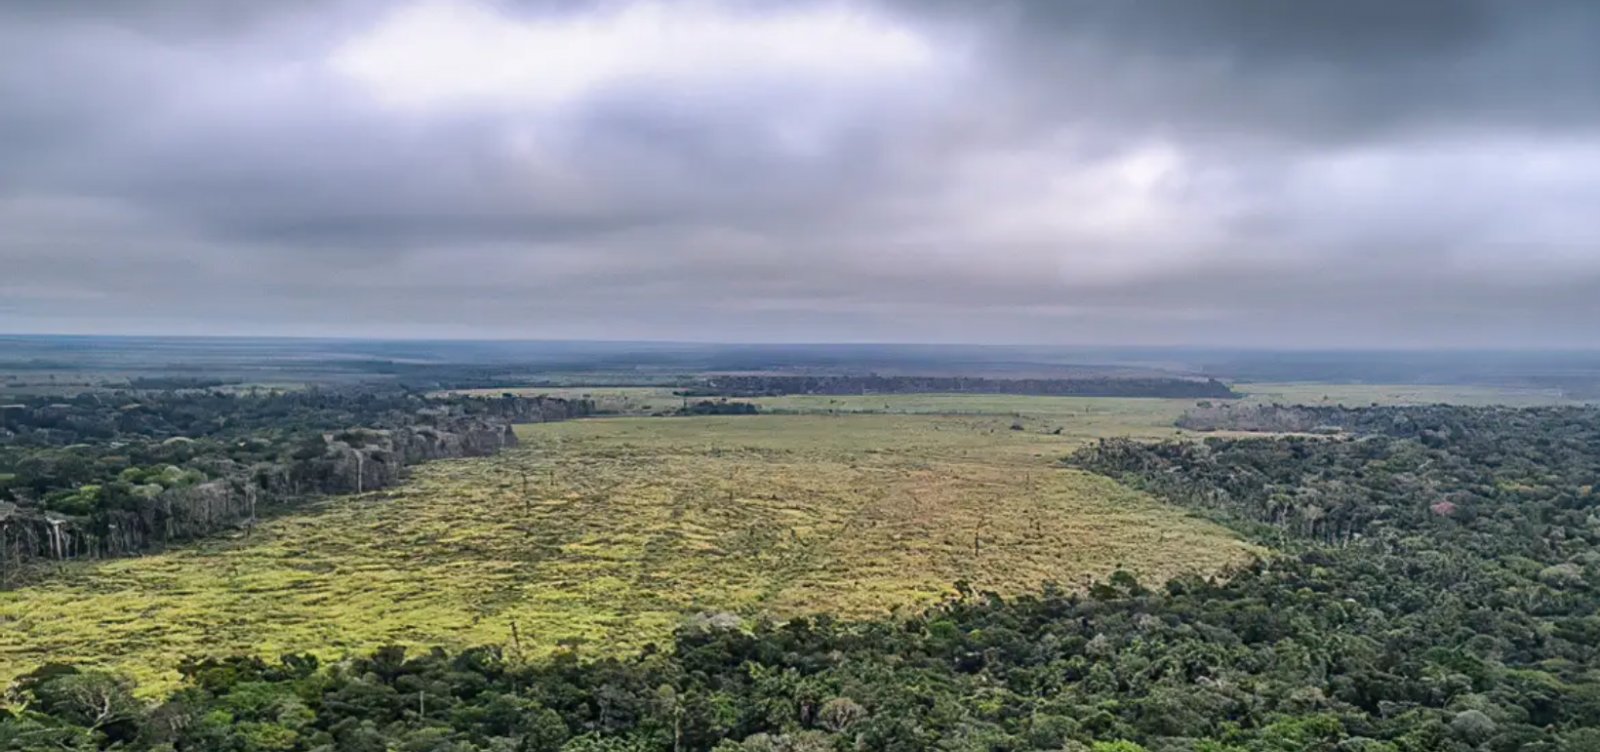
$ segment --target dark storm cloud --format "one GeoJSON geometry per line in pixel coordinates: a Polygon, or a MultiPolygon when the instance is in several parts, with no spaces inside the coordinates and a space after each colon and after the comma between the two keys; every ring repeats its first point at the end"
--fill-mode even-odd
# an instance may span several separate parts
{"type": "Polygon", "coordinates": [[[719,339],[847,339],[1290,344],[1599,344],[1589,325],[1600,312],[1600,223],[1589,216],[1600,197],[1600,5],[1583,2],[1216,2],[804,3],[471,2],[462,0],[186,4],[152,1],[0,5],[0,329],[719,339]]]}
{"type": "Polygon", "coordinates": [[[1226,138],[1240,133],[1275,138],[1352,138],[1417,127],[1472,129],[1513,125],[1532,128],[1591,128],[1600,108],[1600,91],[1593,85],[1600,66],[1600,6],[1583,0],[1537,3],[1442,0],[1284,3],[1271,0],[1153,1],[1128,3],[1065,1],[1012,4],[994,20],[1015,33],[995,37],[994,55],[1012,54],[1018,66],[1032,70],[1030,94],[1069,110],[1088,104],[1088,118],[1102,118],[1108,110],[1150,126],[1175,126],[1226,138]]]}

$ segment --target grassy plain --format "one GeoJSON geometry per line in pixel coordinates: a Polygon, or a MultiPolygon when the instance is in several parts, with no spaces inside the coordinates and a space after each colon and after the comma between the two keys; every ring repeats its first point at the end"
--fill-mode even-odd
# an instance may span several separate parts
{"type": "MultiPolygon", "coordinates": [[[[1127,430],[1138,430],[1142,436],[1160,432],[1194,401],[1128,398],[1098,398],[963,394],[891,394],[838,396],[796,395],[747,399],[769,412],[791,414],[871,413],[925,415],[1014,415],[1043,422],[1054,420],[1106,427],[1111,434],[1127,435],[1127,430]],[[1091,415],[1088,422],[1079,419],[1091,415]]],[[[1427,404],[1496,405],[1525,406],[1574,403],[1558,390],[1458,385],[1332,384],[1313,383],[1250,383],[1234,385],[1246,403],[1341,404],[1346,406],[1427,404]]],[[[614,414],[637,415],[671,412],[683,404],[683,398],[673,394],[673,387],[584,387],[580,386],[467,390],[461,392],[492,395],[508,391],[521,394],[594,399],[601,411],[614,414]]]]}
{"type": "Polygon", "coordinates": [[[1225,531],[1100,477],[1053,467],[1058,456],[1101,434],[1171,436],[1170,420],[1184,403],[972,397],[964,405],[906,396],[897,414],[854,414],[832,401],[810,414],[688,418],[614,418],[520,427],[524,446],[492,458],[438,462],[418,467],[408,483],[388,491],[324,501],[306,511],[266,522],[249,539],[217,540],[143,558],[70,565],[44,584],[0,594],[0,683],[47,660],[66,660],[112,667],[138,676],[149,693],[170,685],[183,656],[310,651],[328,657],[392,642],[414,645],[508,644],[529,658],[567,647],[587,656],[632,649],[666,637],[687,612],[713,610],[776,618],[818,612],[860,617],[935,602],[963,579],[979,590],[1025,593],[1050,580],[1071,586],[1123,566],[1153,581],[1183,571],[1215,571],[1254,553],[1225,531]]]}
{"type": "Polygon", "coordinates": [[[1440,403],[1475,406],[1500,405],[1519,407],[1576,403],[1556,389],[1544,389],[1459,385],[1400,385],[1299,383],[1291,384],[1263,384],[1235,384],[1235,390],[1244,393],[1246,402],[1318,405],[1338,404],[1347,406],[1436,404],[1440,403]]]}

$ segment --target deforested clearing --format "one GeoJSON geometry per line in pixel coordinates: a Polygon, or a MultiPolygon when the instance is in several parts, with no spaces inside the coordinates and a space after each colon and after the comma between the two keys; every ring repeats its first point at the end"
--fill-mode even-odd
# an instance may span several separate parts
{"type": "Polygon", "coordinates": [[[130,672],[148,693],[169,689],[185,656],[311,652],[331,657],[392,642],[415,646],[497,644],[529,659],[562,649],[593,657],[631,650],[666,637],[687,614],[708,611],[780,619],[805,614],[864,617],[938,601],[964,582],[973,590],[1025,595],[1052,581],[1070,589],[1122,567],[1151,582],[1182,572],[1215,571],[1246,560],[1257,551],[1223,529],[1099,476],[1056,466],[1060,457],[1103,428],[1089,424],[1058,433],[1042,420],[1020,428],[1010,416],[848,414],[606,419],[518,427],[523,446],[490,458],[442,461],[419,466],[408,483],[382,492],[328,499],[305,512],[266,521],[251,533],[141,558],[69,565],[41,584],[0,594],[0,683],[49,660],[101,665],[130,672]]]}

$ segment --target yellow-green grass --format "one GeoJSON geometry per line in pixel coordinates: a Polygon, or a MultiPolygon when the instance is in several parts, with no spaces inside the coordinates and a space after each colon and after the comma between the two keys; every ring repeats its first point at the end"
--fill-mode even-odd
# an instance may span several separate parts
{"type": "Polygon", "coordinates": [[[983,415],[1021,417],[1025,425],[1063,428],[1063,433],[1083,437],[1141,435],[1150,436],[1171,434],[1174,419],[1196,404],[1194,400],[969,394],[894,394],[846,396],[796,395],[750,399],[768,412],[818,414],[855,413],[877,413],[923,415],[983,415]]]}
{"type": "MultiPolygon", "coordinates": [[[[971,394],[889,394],[834,396],[807,395],[749,398],[767,412],[811,414],[866,413],[948,415],[1013,415],[1045,423],[1053,420],[1082,423],[1085,415],[1094,423],[1113,425],[1115,431],[1131,427],[1147,436],[1157,434],[1197,401],[1188,399],[1100,398],[971,394]]],[[[1246,403],[1341,404],[1345,406],[1427,404],[1497,405],[1524,406],[1573,403],[1558,390],[1484,386],[1285,383],[1252,383],[1235,385],[1246,403]]],[[[498,394],[503,392],[596,400],[598,409],[605,413],[642,415],[672,412],[685,401],[669,387],[573,387],[469,390],[463,393],[498,394]]]]}
{"type": "MultiPolygon", "coordinates": [[[[1171,434],[1173,421],[1196,402],[1186,399],[1093,398],[1011,395],[915,393],[903,394],[827,396],[823,395],[795,395],[735,399],[756,404],[767,413],[806,414],[880,413],[885,414],[1020,417],[1034,429],[1062,427],[1076,435],[1129,435],[1129,431],[1148,436],[1171,434]]],[[[570,399],[581,398],[594,399],[600,412],[637,415],[673,412],[686,401],[669,387],[558,387],[463,390],[459,394],[494,395],[509,392],[526,396],[543,395],[570,399]]]]}
{"type": "MultiPolygon", "coordinates": [[[[1124,424],[1148,426],[1153,422],[1168,422],[1199,401],[1194,399],[1067,397],[971,394],[890,394],[838,396],[798,395],[750,399],[767,410],[781,412],[874,412],[927,414],[1018,414],[1046,419],[1055,416],[1071,417],[1085,414],[1118,416],[1124,424]]],[[[1574,403],[1557,389],[1543,389],[1458,385],[1415,385],[1284,383],[1248,383],[1233,386],[1246,403],[1319,404],[1342,404],[1347,406],[1428,404],[1493,405],[1523,406],[1574,403]]]]}
{"type": "Polygon", "coordinates": [[[1009,416],[773,415],[690,418],[615,418],[519,427],[524,446],[491,458],[436,462],[418,467],[410,482],[385,492],[327,500],[302,513],[267,521],[248,538],[218,540],[143,558],[71,565],[39,585],[0,594],[0,683],[48,660],[106,666],[138,677],[148,694],[170,688],[183,657],[246,652],[269,655],[308,651],[330,658],[392,642],[411,645],[508,644],[529,659],[572,645],[583,655],[611,654],[665,639],[686,613],[708,610],[778,618],[812,612],[863,618],[947,597],[956,581],[1008,594],[1033,592],[1049,581],[1071,587],[1124,566],[1152,582],[1181,572],[1218,570],[1260,553],[1217,527],[1100,477],[1054,466],[1057,458],[1089,437],[1118,429],[1113,421],[1083,419],[1061,434],[1011,430],[1009,416]]]}
{"type": "Polygon", "coordinates": [[[1244,393],[1246,402],[1317,405],[1322,404],[1340,404],[1345,406],[1434,404],[1531,406],[1576,403],[1557,389],[1549,389],[1456,385],[1310,384],[1306,383],[1284,384],[1236,384],[1235,390],[1244,393]]]}

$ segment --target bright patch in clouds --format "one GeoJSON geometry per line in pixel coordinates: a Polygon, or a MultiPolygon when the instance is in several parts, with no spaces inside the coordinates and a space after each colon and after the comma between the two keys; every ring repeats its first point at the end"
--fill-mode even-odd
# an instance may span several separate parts
{"type": "Polygon", "coordinates": [[[1286,204],[1293,226],[1312,230],[1325,242],[1370,253],[1394,255],[1398,242],[1435,250],[1451,268],[1509,283],[1527,280],[1545,284],[1553,274],[1600,274],[1600,224],[1594,220],[1593,201],[1600,189],[1600,148],[1591,142],[1559,139],[1493,138],[1479,137],[1469,141],[1437,139],[1424,143],[1383,144],[1323,153],[1303,160],[1290,175],[1286,204]]]}
{"type": "Polygon", "coordinates": [[[1044,280],[1053,276],[1040,271],[1053,268],[1064,283],[1090,285],[1119,283],[1215,258],[1206,252],[1224,242],[1222,223],[1232,209],[1224,195],[1229,190],[1207,165],[1191,157],[1179,144],[1163,141],[1136,142],[1111,153],[1085,157],[1083,146],[1067,136],[1038,145],[971,154],[959,162],[936,206],[914,225],[911,246],[948,250],[972,260],[975,273],[1025,273],[1044,280]]]}
{"type": "Polygon", "coordinates": [[[0,331],[125,331],[158,324],[184,331],[548,337],[1146,343],[1600,346],[1600,121],[1600,3],[1404,3],[1260,3],[864,0],[337,0],[333,2],[0,2],[0,331]]]}
{"type": "Polygon", "coordinates": [[[934,64],[933,44],[914,30],[861,10],[835,5],[806,7],[775,13],[728,10],[701,3],[648,3],[620,6],[606,14],[549,18],[519,18],[464,0],[427,0],[396,12],[334,52],[329,61],[333,70],[365,86],[387,105],[411,108],[474,106],[554,106],[617,86],[708,88],[765,82],[844,88],[885,83],[917,72],[934,64]]]}

